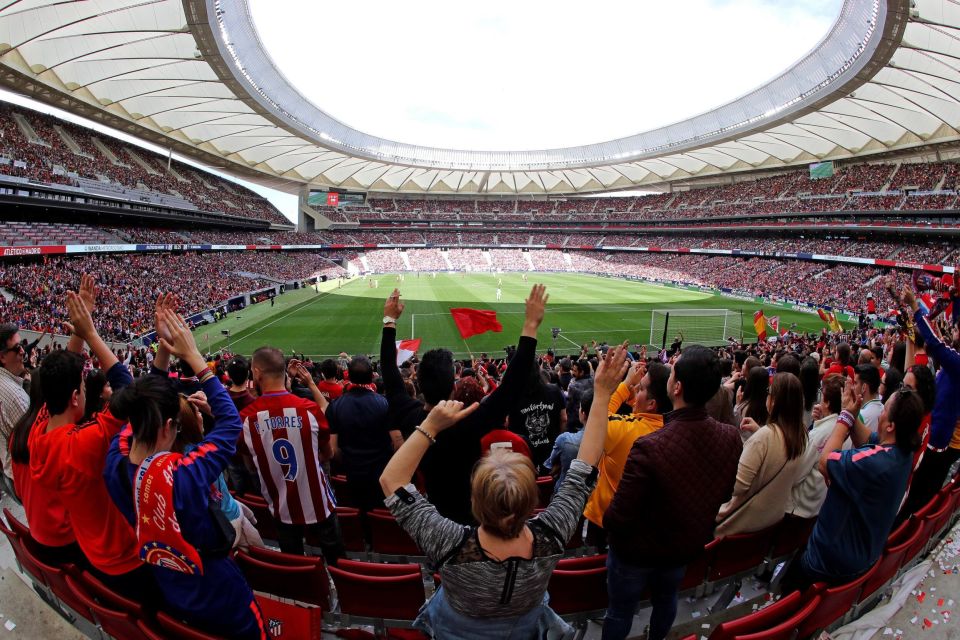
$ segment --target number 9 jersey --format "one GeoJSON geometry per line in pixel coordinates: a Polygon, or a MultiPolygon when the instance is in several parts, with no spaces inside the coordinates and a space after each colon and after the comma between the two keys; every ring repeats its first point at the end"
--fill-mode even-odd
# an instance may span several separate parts
{"type": "Polygon", "coordinates": [[[280,522],[297,525],[307,525],[323,521],[335,511],[335,499],[327,478],[321,466],[321,452],[328,452],[330,435],[326,419],[316,403],[283,391],[264,394],[243,409],[240,414],[243,425],[243,440],[258,470],[262,493],[274,517],[280,522]]]}

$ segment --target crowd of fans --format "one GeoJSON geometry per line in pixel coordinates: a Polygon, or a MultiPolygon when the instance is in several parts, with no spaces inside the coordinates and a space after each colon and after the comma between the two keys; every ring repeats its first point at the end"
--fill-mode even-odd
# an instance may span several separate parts
{"type": "Polygon", "coordinates": [[[145,302],[176,281],[184,312],[190,314],[216,307],[244,293],[324,274],[338,275],[344,272],[325,255],[311,253],[245,252],[214,253],[109,255],[91,255],[78,258],[52,257],[40,261],[20,263],[0,263],[0,286],[10,297],[0,296],[0,314],[21,328],[67,334],[65,310],[57,303],[68,290],[76,289],[81,273],[95,271],[99,274],[103,290],[97,322],[98,331],[109,341],[128,342],[150,331],[153,316],[145,310],[145,302]]]}
{"type": "MultiPolygon", "coordinates": [[[[619,640],[630,634],[640,598],[650,599],[648,639],[664,639],[673,625],[685,569],[714,537],[760,532],[785,520],[817,518],[805,547],[770,582],[785,595],[819,582],[839,586],[864,575],[879,559],[891,530],[937,494],[960,455],[957,403],[960,332],[943,317],[929,321],[910,282],[884,280],[909,323],[893,328],[783,335],[776,340],[709,348],[685,342],[682,332],[660,353],[594,344],[563,353],[538,349],[537,334],[549,312],[547,290],[535,284],[526,302],[521,335],[506,357],[458,361],[443,347],[397,362],[397,324],[408,304],[396,290],[385,298],[379,360],[361,355],[320,362],[298,360],[268,345],[244,356],[202,356],[181,314],[184,300],[150,279],[147,258],[129,270],[150,294],[134,298],[112,260],[56,265],[66,277],[54,285],[46,310],[70,322],[74,332],[66,349],[40,350],[21,341],[16,324],[0,324],[0,488],[22,501],[37,556],[49,565],[74,564],[129,598],[207,632],[233,638],[267,638],[265,619],[232,549],[263,547],[258,524],[237,500],[265,500],[281,552],[303,556],[308,535],[329,567],[348,567],[335,504],[348,495],[366,523],[372,510],[386,508],[422,551],[440,583],[414,624],[431,637],[562,637],[572,629],[548,607],[547,584],[570,538],[586,529],[585,542],[606,555],[608,602],[602,636],[619,640]],[[119,303],[161,339],[143,367],[106,346],[100,333],[119,303]],[[538,508],[538,475],[555,477],[553,497],[538,508]],[[335,491],[330,474],[346,475],[335,491]],[[71,267],[95,267],[95,278],[71,267]]],[[[726,282],[737,268],[752,272],[751,286],[776,288],[781,281],[858,279],[860,272],[796,262],[775,278],[765,259],[617,254],[602,262],[622,273],[632,267],[667,278],[683,269],[726,282]]],[[[591,253],[497,251],[490,259],[553,265],[595,259],[591,253]]],[[[488,258],[463,248],[451,259],[488,258]]],[[[422,251],[410,259],[436,260],[422,251]]]]}
{"type": "Polygon", "coordinates": [[[77,185],[79,177],[135,190],[172,196],[200,210],[223,213],[288,225],[289,221],[264,198],[244,187],[177,161],[171,162],[169,171],[166,158],[147,150],[134,147],[111,137],[99,134],[75,124],[6,103],[0,103],[0,173],[52,184],[77,185]]]}

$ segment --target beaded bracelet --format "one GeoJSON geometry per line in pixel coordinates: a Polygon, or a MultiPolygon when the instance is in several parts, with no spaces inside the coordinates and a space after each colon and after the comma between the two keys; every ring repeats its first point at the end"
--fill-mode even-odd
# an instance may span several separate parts
{"type": "Polygon", "coordinates": [[[414,428],[420,433],[428,439],[432,445],[436,444],[436,439],[424,429],[420,425],[416,425],[414,428]]]}

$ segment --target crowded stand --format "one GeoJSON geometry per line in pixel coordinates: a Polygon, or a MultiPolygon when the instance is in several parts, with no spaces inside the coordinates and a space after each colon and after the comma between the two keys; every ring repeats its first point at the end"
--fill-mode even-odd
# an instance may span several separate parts
{"type": "MultiPolygon", "coordinates": [[[[142,308],[141,303],[170,283],[171,256],[161,254],[137,254],[133,255],[92,255],[79,258],[52,257],[40,262],[0,263],[0,285],[11,297],[0,296],[0,307],[5,318],[23,328],[60,334],[70,333],[64,324],[68,318],[55,301],[77,285],[83,272],[98,272],[102,285],[101,314],[97,317],[98,329],[109,341],[128,342],[150,331],[150,319],[136,311],[142,308]]],[[[343,273],[325,255],[309,253],[253,252],[232,252],[228,253],[193,253],[176,256],[178,291],[184,312],[190,314],[220,306],[243,293],[316,276],[320,273],[343,273]]]]}
{"type": "Polygon", "coordinates": [[[10,175],[51,184],[78,185],[80,179],[111,183],[121,187],[169,196],[197,209],[268,221],[288,226],[290,222],[265,199],[244,187],[177,161],[172,161],[168,172],[166,158],[145,149],[136,148],[109,136],[101,135],[77,125],[21,107],[3,103],[0,107],[0,148],[2,155],[0,162],[0,175],[10,175]]]}
{"type": "MultiPolygon", "coordinates": [[[[192,637],[267,638],[276,618],[263,609],[274,598],[320,609],[311,632],[344,630],[370,619],[402,621],[431,637],[569,637],[595,623],[606,638],[696,633],[716,640],[786,628],[788,637],[813,638],[887,599],[891,581],[923,560],[960,514],[956,398],[960,369],[957,328],[942,317],[932,321],[916,298],[939,280],[874,275],[909,322],[900,327],[796,334],[708,349],[677,336],[663,353],[601,345],[548,351],[536,338],[552,312],[545,286],[532,285],[512,355],[459,361],[444,347],[398,363],[397,325],[418,303],[384,291],[380,355],[302,361],[266,344],[247,354],[202,355],[181,312],[193,304],[150,279],[144,263],[134,267],[150,294],[131,296],[111,259],[58,264],[65,277],[46,298],[47,310],[73,327],[67,348],[25,350],[16,324],[0,324],[2,492],[23,506],[6,510],[3,528],[24,573],[39,585],[51,605],[85,615],[118,639],[160,626],[150,637],[192,637]],[[108,347],[103,336],[118,305],[160,337],[148,360],[108,347]],[[289,436],[297,428],[310,430],[311,438],[289,436]]],[[[632,267],[663,280],[685,272],[691,281],[743,283],[784,293],[803,280],[861,281],[868,273],[795,261],[786,273],[757,258],[618,254],[601,261],[621,273],[632,267]]],[[[493,250],[488,256],[498,268],[589,266],[595,252],[493,250]]],[[[450,260],[488,259],[481,251],[453,249],[450,260]]],[[[378,250],[362,258],[382,265],[399,252],[378,250]]],[[[430,261],[429,250],[416,250],[410,261],[430,261]]],[[[191,264],[184,272],[206,272],[211,265],[191,264]]],[[[229,273],[218,273],[217,285],[229,286],[229,273]]]]}

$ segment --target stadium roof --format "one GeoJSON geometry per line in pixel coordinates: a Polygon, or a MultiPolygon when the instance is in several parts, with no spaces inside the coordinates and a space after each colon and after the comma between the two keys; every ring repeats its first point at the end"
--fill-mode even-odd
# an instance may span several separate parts
{"type": "Polygon", "coordinates": [[[802,59],[768,83],[727,104],[675,124],[615,140],[561,149],[498,152],[431,148],[382,139],[350,128],[308,101],[279,72],[260,43],[245,0],[89,0],[82,2],[19,0],[0,8],[0,82],[12,89],[265,184],[290,191],[304,183],[349,189],[417,193],[510,194],[565,194],[657,186],[669,181],[762,169],[769,170],[829,159],[839,160],[957,140],[960,127],[960,4],[950,0],[846,0],[831,31],[802,59]]]}

